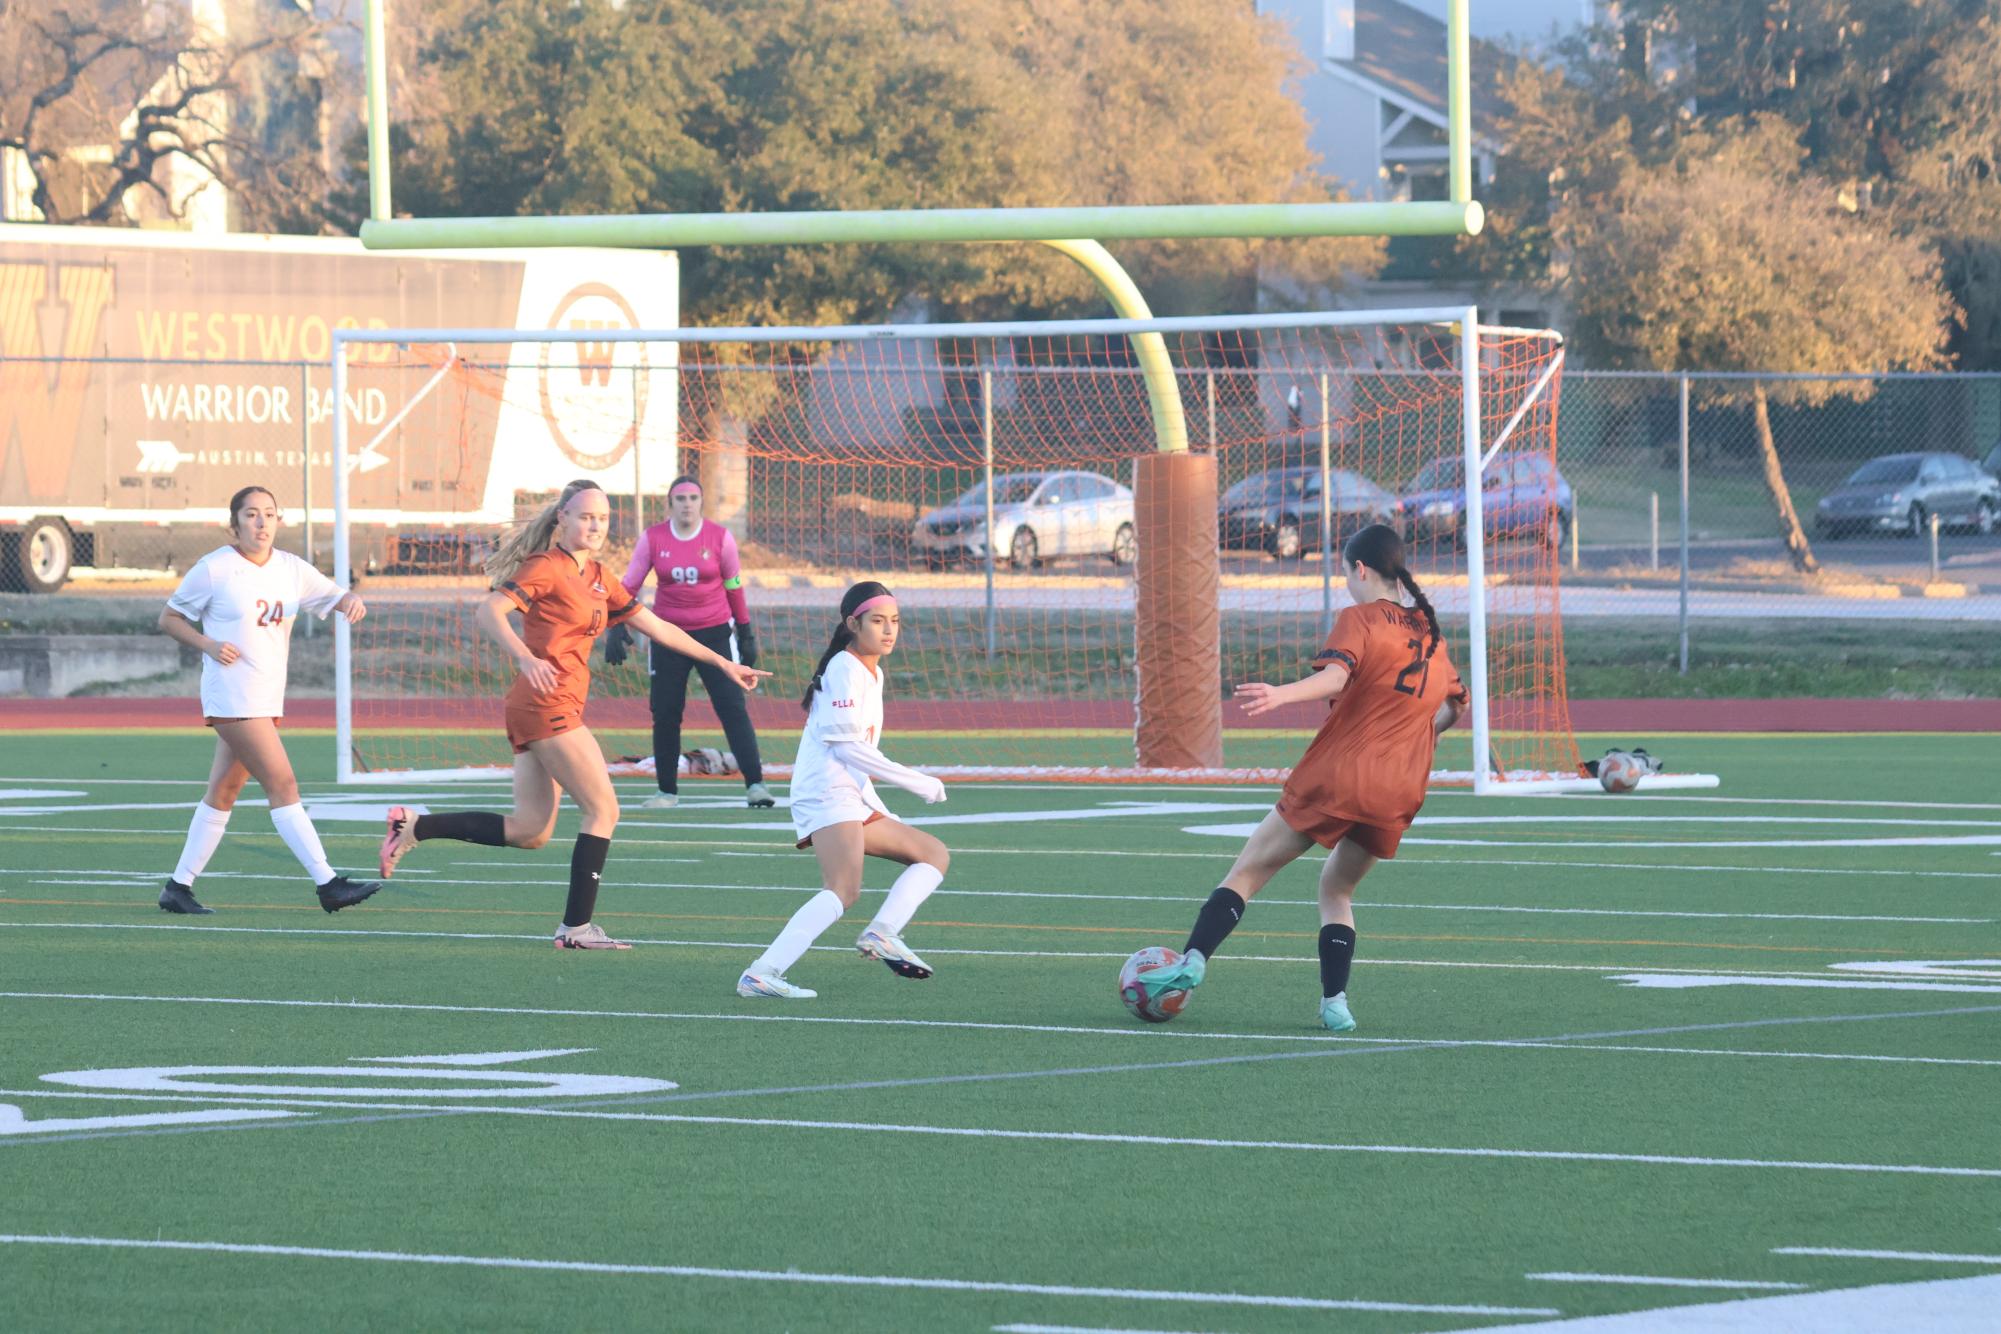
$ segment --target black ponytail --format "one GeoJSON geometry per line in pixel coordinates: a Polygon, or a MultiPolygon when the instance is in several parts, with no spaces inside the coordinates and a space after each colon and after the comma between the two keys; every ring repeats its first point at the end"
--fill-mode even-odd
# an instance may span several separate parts
{"type": "Polygon", "coordinates": [[[813,695],[821,687],[823,673],[835,656],[847,648],[854,641],[855,635],[847,623],[859,607],[874,598],[892,596],[889,589],[877,581],[863,581],[850,587],[843,596],[840,605],[840,621],[834,631],[827,649],[822,654],[811,675],[806,689],[801,698],[801,706],[810,714],[813,695]]]}
{"type": "Polygon", "coordinates": [[[1347,565],[1361,564],[1398,583],[1405,591],[1430,628],[1423,655],[1428,659],[1435,651],[1442,638],[1436,610],[1416,582],[1405,562],[1403,540],[1396,530],[1386,524],[1371,524],[1349,538],[1342,548],[1342,559],[1347,565]]]}

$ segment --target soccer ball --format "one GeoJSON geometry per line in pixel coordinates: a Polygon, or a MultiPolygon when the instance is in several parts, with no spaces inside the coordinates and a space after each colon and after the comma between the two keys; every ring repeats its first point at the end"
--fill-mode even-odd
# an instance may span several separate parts
{"type": "Polygon", "coordinates": [[[1149,981],[1148,973],[1179,962],[1182,956],[1174,950],[1163,947],[1148,947],[1133,954],[1122,967],[1120,977],[1120,997],[1129,1010],[1137,1017],[1148,1023],[1165,1023],[1181,1013],[1190,993],[1186,988],[1158,988],[1149,981]]]}
{"type": "Polygon", "coordinates": [[[1609,793],[1625,793],[1633,791],[1642,779],[1650,770],[1644,762],[1627,752],[1615,750],[1607,753],[1598,764],[1597,775],[1602,788],[1609,793]]]}

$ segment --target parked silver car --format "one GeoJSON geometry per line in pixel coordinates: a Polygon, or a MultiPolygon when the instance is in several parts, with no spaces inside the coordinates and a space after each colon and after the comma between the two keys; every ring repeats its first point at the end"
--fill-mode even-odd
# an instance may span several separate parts
{"type": "MultiPolygon", "coordinates": [[[[1133,497],[1129,488],[1091,471],[1017,471],[994,477],[992,551],[1017,569],[1027,569],[1055,556],[1104,555],[1117,565],[1130,565],[1137,555],[1133,497]]],[[[986,526],[986,490],[983,482],[941,508],[926,513],[917,520],[912,535],[912,548],[934,566],[957,560],[984,560],[991,542],[986,526]]]]}
{"type": "Polygon", "coordinates": [[[1816,526],[1820,535],[1831,539],[1853,532],[1891,532],[1919,536],[1926,532],[1934,514],[1945,527],[1962,526],[1982,534],[1992,533],[2001,505],[2001,482],[1963,456],[1948,452],[1888,454],[1869,461],[1817,503],[1816,526]]]}

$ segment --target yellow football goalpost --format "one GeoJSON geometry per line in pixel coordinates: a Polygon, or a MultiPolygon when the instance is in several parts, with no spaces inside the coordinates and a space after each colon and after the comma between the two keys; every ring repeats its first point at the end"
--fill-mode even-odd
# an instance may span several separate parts
{"type": "MultiPolygon", "coordinates": [[[[670,249],[694,246],[1033,242],[1049,246],[1078,262],[1099,284],[1133,347],[1151,413],[1156,450],[1136,467],[1136,510],[1143,516],[1141,541],[1194,566],[1163,573],[1151,595],[1144,578],[1138,591],[1136,660],[1140,677],[1212,684],[1221,677],[1221,645],[1171,644],[1171,614],[1149,614],[1149,603],[1215,597],[1221,583],[1215,545],[1192,540],[1215,523],[1216,460],[1190,451],[1183,409],[1166,343],[1143,295],[1102,242],[1136,239],[1478,234],[1484,222],[1482,206],[1472,197],[1469,0],[1448,0],[1448,195],[1444,201],[864,211],[834,212],[396,219],[392,211],[384,0],[364,0],[371,217],[360,229],[364,246],[377,250],[579,247],[670,249]]],[[[1216,690],[1142,691],[1135,737],[1140,768],[1201,769],[1221,764],[1221,700],[1216,690]]],[[[1467,490],[1475,494],[1481,467],[1478,312],[1470,307],[1420,312],[1448,324],[1457,344],[1464,403],[1467,490]]],[[[1474,784],[1484,789],[1491,749],[1486,703],[1483,598],[1470,599],[1469,674],[1474,700],[1474,784]]],[[[336,395],[344,382],[348,344],[376,340],[357,334],[335,339],[336,395]]],[[[1476,517],[1467,556],[1475,587],[1483,576],[1476,517]]],[[[336,505],[343,501],[345,469],[335,466],[336,505]]],[[[670,330],[662,337],[695,338],[703,331],[670,330]]]]}

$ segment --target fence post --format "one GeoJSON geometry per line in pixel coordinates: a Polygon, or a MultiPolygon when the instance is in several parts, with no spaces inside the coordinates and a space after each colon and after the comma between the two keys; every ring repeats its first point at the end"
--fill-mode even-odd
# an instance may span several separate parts
{"type": "Polygon", "coordinates": [[[1320,558],[1322,578],[1322,599],[1323,617],[1321,631],[1323,637],[1331,632],[1333,621],[1332,596],[1332,503],[1330,394],[1328,373],[1323,371],[1319,377],[1320,419],[1320,448],[1319,459],[1321,483],[1320,512],[1320,558]]]}
{"type": "MultiPolygon", "coordinates": [[[[300,363],[301,395],[302,487],[305,527],[303,543],[304,558],[310,565],[315,559],[312,507],[313,503],[312,479],[309,364],[300,363]]],[[[314,618],[308,617],[306,621],[309,635],[314,618]]]]}
{"type": "Polygon", "coordinates": [[[1208,445],[1213,453],[1216,448],[1218,436],[1217,403],[1215,376],[1213,369],[1208,369],[1205,374],[1208,445]]]}
{"type": "Polygon", "coordinates": [[[1658,492],[1654,491],[1650,493],[1650,570],[1659,571],[1659,538],[1660,534],[1658,504],[1658,492]]]}
{"type": "Polygon", "coordinates": [[[640,431],[639,382],[640,366],[636,364],[631,368],[632,440],[635,514],[633,536],[635,543],[646,530],[644,509],[643,468],[643,444],[640,431]]]}
{"type": "Polygon", "coordinates": [[[992,369],[987,367],[981,374],[983,463],[985,510],[985,605],[986,609],[985,642],[986,655],[990,660],[998,650],[995,619],[995,589],[996,535],[994,527],[994,451],[992,369]]]}
{"type": "Polygon", "coordinates": [[[1571,544],[1570,563],[1573,574],[1580,570],[1581,505],[1573,491],[1573,507],[1570,534],[1571,544]]]}
{"type": "Polygon", "coordinates": [[[1678,626],[1679,634],[1679,675],[1687,676],[1689,669],[1690,652],[1689,603],[1690,577],[1690,444],[1689,421],[1689,377],[1684,373],[1679,379],[1679,434],[1680,550],[1678,626]]]}

